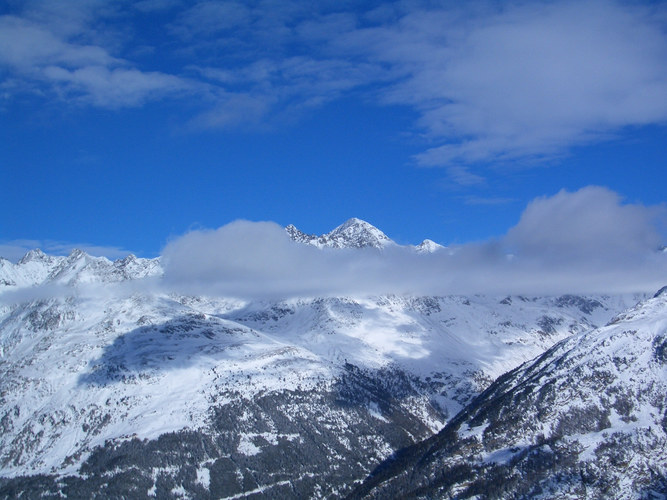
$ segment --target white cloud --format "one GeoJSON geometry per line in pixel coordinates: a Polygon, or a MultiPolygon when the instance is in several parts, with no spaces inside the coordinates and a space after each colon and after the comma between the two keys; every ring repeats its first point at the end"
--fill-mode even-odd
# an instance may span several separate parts
{"type": "Polygon", "coordinates": [[[447,166],[453,180],[470,186],[483,180],[474,164],[560,156],[574,146],[608,138],[628,127],[667,123],[667,10],[663,3],[623,2],[619,0],[471,2],[450,4],[416,1],[387,2],[367,12],[359,5],[336,2],[247,2],[147,0],[133,4],[93,0],[74,2],[27,2],[0,19],[0,65],[11,69],[3,86],[11,93],[37,83],[66,97],[97,106],[139,106],[151,99],[192,97],[198,109],[206,108],[195,122],[212,127],[235,125],[246,116],[250,123],[272,122],[298,110],[311,109],[355,90],[379,103],[407,105],[418,112],[417,125],[430,140],[431,148],[416,156],[417,163],[428,166],[447,166]],[[144,49],[158,50],[161,71],[132,61],[127,49],[139,38],[144,49]],[[161,37],[141,36],[142,10],[155,13],[162,25],[161,37]],[[182,77],[182,73],[196,68],[192,81],[182,77]],[[22,80],[24,85],[7,85],[22,80]]]}
{"type": "Polygon", "coordinates": [[[247,24],[250,19],[250,9],[242,3],[230,1],[221,2],[219,1],[203,1],[197,3],[181,14],[178,24],[173,29],[180,35],[188,38],[200,35],[209,36],[247,24]]]}
{"type": "Polygon", "coordinates": [[[45,27],[15,16],[0,16],[0,63],[12,66],[21,71],[30,72],[42,66],[60,64],[66,67],[74,67],[93,64],[106,65],[118,62],[107,51],[100,47],[84,44],[72,44],[56,36],[45,27]]]}
{"type": "Polygon", "coordinates": [[[551,197],[541,197],[530,203],[523,213],[518,224],[507,233],[506,242],[515,248],[521,257],[555,261],[571,262],[574,258],[593,262],[600,260],[618,259],[619,264],[628,263],[650,251],[657,250],[663,242],[656,226],[656,220],[665,218],[665,207],[646,207],[642,205],[622,204],[618,194],[601,187],[587,187],[573,193],[563,190],[551,197]]]}
{"type": "MultiPolygon", "coordinates": [[[[162,255],[165,268],[165,281],[169,286],[182,287],[187,291],[198,290],[207,293],[218,293],[241,296],[304,295],[326,293],[330,290],[354,292],[358,291],[358,277],[373,280],[378,267],[383,267],[383,263],[377,260],[374,252],[322,251],[316,248],[291,241],[282,227],[272,222],[235,221],[214,231],[193,231],[168,244],[162,255]]],[[[371,281],[365,284],[371,290],[375,287],[371,281]]]]}
{"type": "Polygon", "coordinates": [[[435,6],[420,2],[396,2],[371,12],[315,10],[305,17],[303,11],[262,6],[262,10],[253,10],[235,27],[244,34],[227,36],[220,42],[231,51],[240,48],[234,68],[206,68],[217,72],[223,85],[247,85],[272,103],[265,116],[295,100],[321,104],[353,89],[367,88],[383,104],[411,105],[419,114],[417,125],[424,130],[434,146],[416,157],[417,163],[427,166],[447,166],[453,180],[469,186],[484,180],[472,167],[479,162],[548,158],[565,154],[574,146],[611,137],[626,127],[667,122],[667,35],[664,6],[606,0],[564,1],[548,2],[476,2],[455,6],[435,6]],[[258,20],[269,17],[274,8],[284,15],[264,33],[258,20]],[[290,45],[300,51],[300,56],[291,56],[284,47],[290,45]],[[260,57],[247,57],[254,46],[260,57]],[[262,39],[264,48],[255,47],[262,39]]]}
{"type": "Polygon", "coordinates": [[[49,66],[44,68],[42,73],[46,79],[50,80],[61,92],[90,102],[101,107],[113,107],[136,106],[163,96],[194,90],[194,86],[181,78],[157,72],[143,72],[135,69],[119,68],[110,69],[103,66],[86,66],[71,70],[54,66],[49,66]]]}
{"type": "Polygon", "coordinates": [[[165,284],[172,289],[188,293],[210,293],[246,297],[282,297],[299,295],[396,294],[464,294],[471,293],[508,294],[600,293],[650,291],[660,288],[667,279],[667,254],[658,251],[659,234],[655,223],[667,220],[665,208],[623,204],[618,195],[604,188],[590,187],[573,193],[562,191],[551,197],[538,198],[527,207],[517,225],[498,241],[452,247],[445,251],[432,254],[416,254],[404,248],[386,248],[382,253],[374,250],[322,250],[290,241],[282,227],[270,222],[237,221],[214,231],[193,231],[171,242],[164,250],[165,284]]]}
{"type": "Polygon", "coordinates": [[[416,158],[424,165],[446,165],[456,162],[472,163],[494,159],[558,154],[574,145],[597,139],[624,127],[666,122],[667,118],[667,39],[664,20],[664,7],[600,0],[547,2],[508,2],[496,8],[479,9],[479,3],[457,9],[410,12],[394,25],[349,32],[343,42],[348,50],[365,50],[368,55],[392,65],[404,78],[386,93],[387,101],[412,105],[421,112],[420,124],[438,145],[416,158]]]}
{"type": "MultiPolygon", "coordinates": [[[[196,84],[181,77],[154,71],[145,71],[132,67],[126,60],[112,55],[108,49],[93,40],[103,37],[96,34],[95,23],[105,10],[105,2],[75,2],[70,4],[57,6],[49,4],[26,5],[23,16],[11,15],[0,16],[0,67],[11,68],[13,76],[5,80],[14,82],[11,88],[14,92],[30,90],[50,95],[54,91],[60,98],[71,99],[101,107],[138,106],[147,101],[194,91],[196,84]]],[[[119,41],[108,35],[112,40],[109,45],[114,46],[119,41]]]]}

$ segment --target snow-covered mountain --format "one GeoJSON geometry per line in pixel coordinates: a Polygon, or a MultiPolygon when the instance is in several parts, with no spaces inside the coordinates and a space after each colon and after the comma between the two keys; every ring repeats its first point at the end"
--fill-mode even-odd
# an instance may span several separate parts
{"type": "Polygon", "coordinates": [[[286,226],[286,230],[289,236],[295,241],[315,246],[319,248],[364,248],[368,247],[380,249],[388,245],[395,245],[395,243],[377,228],[365,221],[355,218],[351,218],[330,232],[320,236],[305,234],[293,225],[286,226]]]}
{"type": "Polygon", "coordinates": [[[418,253],[433,253],[441,250],[447,248],[429,239],[424,239],[420,244],[415,246],[415,251],[418,253]]]}
{"type": "Polygon", "coordinates": [[[37,249],[29,251],[16,265],[6,259],[0,258],[0,291],[10,289],[34,286],[49,283],[65,285],[74,285],[78,283],[108,283],[134,280],[163,274],[159,259],[143,259],[130,255],[122,259],[111,261],[104,257],[93,257],[78,249],[74,249],[68,256],[49,256],[37,249]]]}
{"type": "MultiPolygon", "coordinates": [[[[235,498],[252,492],[260,497],[337,497],[345,494],[391,454],[434,435],[500,375],[543,353],[557,342],[598,327],[637,302],[643,296],[547,297],[503,296],[385,296],[301,297],[285,300],[241,300],[228,297],[186,296],[160,288],[161,260],[130,257],[114,262],[75,251],[66,257],[51,257],[34,250],[16,264],[0,260],[0,339],[0,497],[49,494],[70,496],[235,498]],[[56,293],[41,293],[40,288],[57,285],[56,293]]],[[[326,235],[311,238],[292,226],[285,229],[293,240],[323,248],[381,248],[393,244],[381,231],[353,218],[326,235]]]]}
{"type": "Polygon", "coordinates": [[[649,300],[616,317],[604,327],[570,337],[550,349],[533,362],[528,363],[501,377],[448,424],[439,434],[401,452],[377,469],[351,497],[394,498],[468,498],[472,497],[495,498],[665,498],[667,494],[667,288],[649,300]]]}
{"type": "MultiPolygon", "coordinates": [[[[389,238],[379,229],[367,222],[356,218],[351,218],[330,232],[319,236],[312,234],[307,234],[290,224],[285,229],[290,238],[296,242],[303,243],[320,248],[371,248],[382,249],[388,246],[396,247],[400,246],[389,238]]],[[[418,253],[432,253],[447,248],[429,239],[425,239],[419,244],[406,247],[418,253]]]]}

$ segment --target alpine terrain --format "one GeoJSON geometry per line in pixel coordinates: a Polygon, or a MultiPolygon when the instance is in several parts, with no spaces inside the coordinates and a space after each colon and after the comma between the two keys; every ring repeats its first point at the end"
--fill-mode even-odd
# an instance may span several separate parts
{"type": "Polygon", "coordinates": [[[502,376],[453,419],[435,436],[399,452],[381,465],[351,497],[394,498],[467,498],[480,496],[491,498],[667,498],[667,290],[666,286],[651,299],[614,318],[607,326],[563,340],[538,358],[502,376]]]}
{"type": "MultiPolygon", "coordinates": [[[[393,498],[408,496],[439,497],[605,496],[638,497],[664,494],[666,473],[667,295],[472,296],[366,295],[242,299],[226,296],[184,294],[164,286],[164,266],[160,259],[126,258],[114,261],[75,250],[68,256],[50,256],[33,249],[16,264],[0,258],[0,498],[37,497],[102,498],[336,498],[348,495],[393,498]]],[[[324,236],[308,235],[291,225],[284,229],[294,245],[309,245],[328,252],[408,252],[423,257],[450,250],[427,239],[420,245],[402,247],[367,222],[351,219],[324,236]]]]}

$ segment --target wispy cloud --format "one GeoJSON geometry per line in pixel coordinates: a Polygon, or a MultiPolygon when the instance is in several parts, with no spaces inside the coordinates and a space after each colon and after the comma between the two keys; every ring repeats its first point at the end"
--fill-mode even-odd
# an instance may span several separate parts
{"type": "Polygon", "coordinates": [[[196,84],[181,77],[156,71],[145,71],[132,66],[127,60],[113,55],[105,45],[113,45],[119,41],[113,37],[111,41],[95,35],[95,23],[106,10],[105,2],[76,2],[57,8],[50,4],[32,4],[28,2],[22,15],[10,15],[0,16],[0,67],[10,68],[14,91],[31,90],[65,99],[111,108],[141,105],[147,101],[194,91],[196,84]]]}
{"type": "Polygon", "coordinates": [[[27,88],[100,107],[139,106],[152,99],[192,99],[186,110],[203,109],[200,117],[186,117],[203,127],[227,127],[244,121],[260,124],[313,108],[355,91],[378,103],[409,106],[419,114],[415,124],[431,145],[414,159],[423,166],[446,166],[453,181],[469,186],[483,181],[477,163],[536,160],[566,154],[571,147],[605,139],[629,127],[667,122],[667,10],[663,3],[601,0],[538,2],[492,2],[483,0],[452,5],[414,0],[387,2],[369,9],[363,4],[332,2],[261,2],[144,0],[133,4],[100,0],[73,2],[25,2],[0,19],[0,65],[9,70],[2,86],[7,95],[27,88]],[[146,12],[154,13],[161,24],[160,37],[141,34],[146,12]],[[159,64],[150,67],[130,49],[139,42],[144,49],[157,51],[159,64]]]}
{"type": "Polygon", "coordinates": [[[452,9],[435,8],[407,12],[396,24],[352,31],[341,42],[350,50],[363,50],[371,57],[389,63],[403,78],[384,92],[386,101],[414,106],[422,114],[419,122],[437,145],[416,157],[419,163],[429,166],[476,162],[558,154],[575,145],[597,140],[624,127],[666,122],[667,111],[667,39],[663,6],[593,0],[581,2],[510,2],[493,5],[479,2],[452,9]]]}
{"type": "Polygon", "coordinates": [[[147,101],[157,99],[162,96],[185,91],[193,87],[181,78],[157,72],[145,72],[134,69],[120,68],[110,68],[103,66],[86,66],[71,70],[60,67],[48,66],[43,69],[42,75],[49,80],[60,93],[66,94],[102,107],[120,107],[140,105],[147,101]]]}
{"type": "Polygon", "coordinates": [[[50,31],[48,27],[23,18],[8,15],[0,17],[0,62],[22,72],[27,72],[31,73],[42,67],[49,65],[62,65],[68,67],[78,67],[90,65],[107,65],[119,62],[101,47],[87,44],[71,43],[50,31]]]}
{"type": "Polygon", "coordinates": [[[461,165],[455,165],[447,167],[447,171],[449,178],[459,185],[464,186],[474,186],[486,183],[486,179],[481,175],[471,172],[469,168],[461,165]]]}
{"type": "Polygon", "coordinates": [[[573,193],[562,191],[553,196],[535,199],[525,210],[518,224],[502,238],[484,243],[457,246],[432,254],[416,254],[404,248],[387,248],[382,252],[371,250],[321,250],[290,241],[282,227],[270,222],[237,221],[215,230],[191,232],[170,243],[164,250],[165,282],[170,288],[190,293],[216,293],[244,297],[281,297],[297,295],[382,294],[389,293],[431,294],[486,293],[506,294],[599,293],[649,291],[659,288],[667,278],[667,254],[657,251],[663,236],[658,231],[658,222],[667,220],[666,207],[648,207],[623,203],[617,194],[601,187],[589,187],[573,193]]]}
{"type": "Polygon", "coordinates": [[[249,24],[251,20],[251,9],[243,3],[231,1],[202,1],[195,4],[180,15],[178,20],[172,27],[175,33],[185,38],[191,39],[202,35],[207,36],[218,35],[227,31],[249,24]]]}
{"type": "Polygon", "coordinates": [[[493,206],[509,204],[517,201],[516,199],[507,197],[493,197],[471,196],[466,196],[464,199],[464,203],[467,205],[482,205],[493,206]]]}
{"type": "Polygon", "coordinates": [[[142,0],[133,2],[132,6],[136,9],[142,12],[147,12],[147,13],[167,10],[178,6],[182,3],[181,0],[142,0]]]}

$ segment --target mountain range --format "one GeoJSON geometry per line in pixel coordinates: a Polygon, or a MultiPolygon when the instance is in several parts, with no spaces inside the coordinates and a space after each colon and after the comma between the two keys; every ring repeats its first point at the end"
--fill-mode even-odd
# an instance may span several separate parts
{"type": "MultiPolygon", "coordinates": [[[[404,497],[514,497],[564,494],[594,497],[610,493],[628,497],[664,493],[665,407],[665,295],[460,296],[367,295],[255,299],[181,294],[159,286],[164,273],[161,259],[126,258],[112,261],[76,250],[67,256],[50,256],[33,249],[16,264],[0,258],[0,497],[209,498],[271,498],[404,497]]],[[[382,251],[396,244],[373,225],[352,218],[326,235],[307,235],[291,225],[284,229],[294,242],[334,251],[382,251]]],[[[406,249],[418,253],[446,252],[447,248],[428,240],[406,249]]]]}

